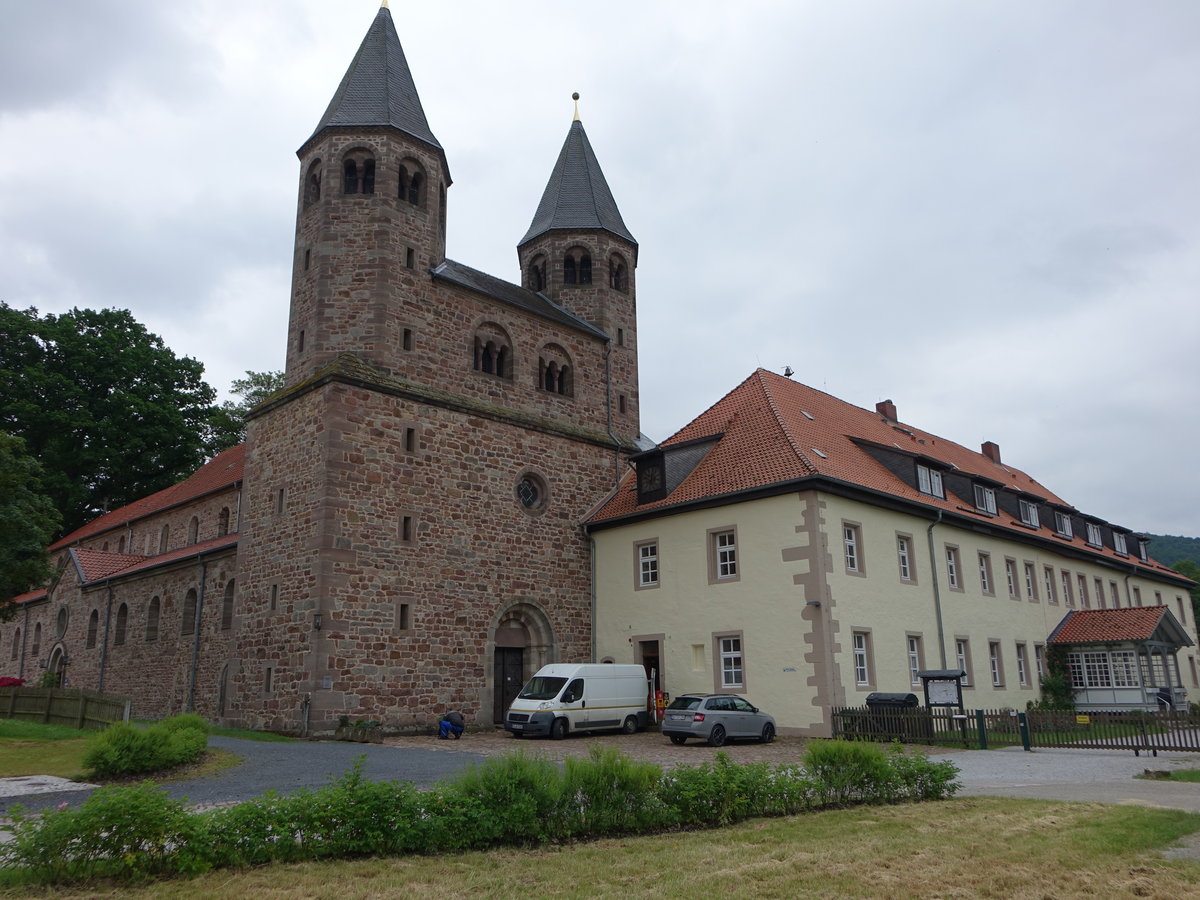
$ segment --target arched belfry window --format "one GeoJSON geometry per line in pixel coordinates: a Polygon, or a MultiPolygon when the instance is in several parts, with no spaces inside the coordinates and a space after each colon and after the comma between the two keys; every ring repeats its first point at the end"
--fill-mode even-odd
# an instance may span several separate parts
{"type": "Polygon", "coordinates": [[[360,194],[374,194],[375,170],[375,161],[371,153],[364,149],[356,149],[349,152],[344,159],[343,166],[343,194],[347,195],[360,194]]]}
{"type": "Polygon", "coordinates": [[[400,164],[398,183],[398,198],[416,206],[424,206],[425,190],[426,179],[421,167],[415,160],[408,159],[400,164]]]}
{"type": "Polygon", "coordinates": [[[626,264],[622,256],[618,254],[613,254],[609,261],[609,281],[610,287],[623,293],[628,291],[628,272],[626,264]]]}
{"type": "Polygon", "coordinates": [[[321,197],[321,186],[322,168],[319,160],[313,163],[309,168],[305,181],[304,196],[304,202],[305,208],[320,201],[321,197]]]}
{"type": "Polygon", "coordinates": [[[590,253],[581,247],[575,247],[566,252],[563,262],[564,284],[592,284],[592,265],[590,253]]]}
{"type": "Polygon", "coordinates": [[[511,342],[506,332],[498,324],[489,322],[481,324],[476,330],[473,342],[473,370],[507,379],[512,378],[512,355],[511,342]]]}
{"type": "Polygon", "coordinates": [[[537,384],[539,389],[546,392],[570,397],[574,395],[573,370],[569,358],[563,348],[553,343],[544,347],[539,355],[538,378],[537,384]]]}
{"type": "Polygon", "coordinates": [[[532,260],[528,270],[527,285],[529,289],[537,292],[541,292],[545,290],[547,286],[546,275],[546,267],[547,261],[545,255],[539,255],[532,260]]]}

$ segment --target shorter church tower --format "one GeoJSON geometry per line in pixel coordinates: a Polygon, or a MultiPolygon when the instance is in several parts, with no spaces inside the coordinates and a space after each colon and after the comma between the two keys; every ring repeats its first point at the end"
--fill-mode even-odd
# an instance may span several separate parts
{"type": "Polygon", "coordinates": [[[609,336],[614,431],[624,439],[637,440],[639,433],[635,267],[639,247],[623,220],[575,107],[575,116],[531,224],[517,248],[524,287],[541,293],[609,336]]]}

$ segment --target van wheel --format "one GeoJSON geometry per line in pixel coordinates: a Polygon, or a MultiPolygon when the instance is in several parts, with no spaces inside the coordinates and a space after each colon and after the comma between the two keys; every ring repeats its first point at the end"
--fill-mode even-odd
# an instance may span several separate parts
{"type": "Polygon", "coordinates": [[[775,735],[775,727],[770,723],[766,723],[763,728],[762,733],[759,741],[764,744],[773,742],[775,735]]]}
{"type": "Polygon", "coordinates": [[[624,721],[622,729],[622,734],[631,735],[637,733],[637,720],[636,716],[630,715],[624,721]]]}
{"type": "Polygon", "coordinates": [[[568,729],[568,724],[566,718],[557,718],[552,724],[550,731],[550,737],[555,740],[560,740],[566,737],[568,729]]]}
{"type": "Polygon", "coordinates": [[[710,732],[709,741],[710,746],[719,747],[724,745],[726,741],[726,732],[722,725],[715,725],[710,732]]]}
{"type": "Polygon", "coordinates": [[[510,732],[511,736],[515,739],[520,739],[524,737],[524,732],[512,731],[514,732],[510,732]]]}
{"type": "Polygon", "coordinates": [[[675,745],[683,745],[687,739],[686,736],[680,735],[670,735],[671,742],[675,745]]]}

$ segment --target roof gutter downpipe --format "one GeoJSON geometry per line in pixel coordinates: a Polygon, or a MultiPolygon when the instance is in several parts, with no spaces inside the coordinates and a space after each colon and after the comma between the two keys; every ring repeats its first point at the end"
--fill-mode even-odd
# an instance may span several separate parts
{"type": "Polygon", "coordinates": [[[947,669],[947,659],[942,612],[936,553],[933,541],[933,529],[942,522],[943,510],[938,509],[936,518],[927,528],[931,570],[931,578],[933,589],[935,613],[936,617],[940,666],[943,670],[947,669]]]}

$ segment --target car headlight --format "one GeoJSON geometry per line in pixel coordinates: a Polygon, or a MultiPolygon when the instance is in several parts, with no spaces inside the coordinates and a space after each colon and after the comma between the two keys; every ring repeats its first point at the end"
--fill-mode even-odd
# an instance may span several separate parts
{"type": "Polygon", "coordinates": [[[551,709],[553,704],[549,701],[543,701],[538,706],[538,710],[546,710],[551,709]]]}

